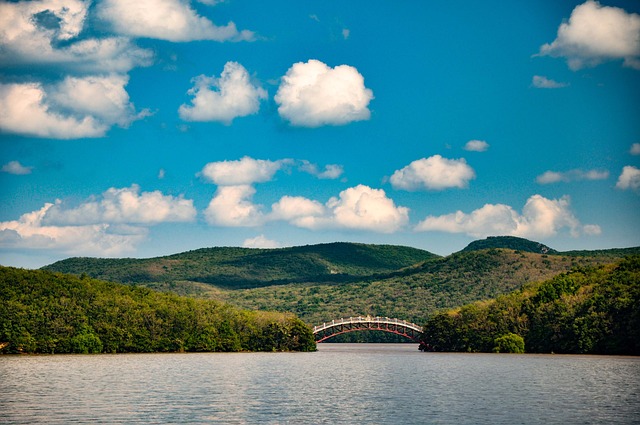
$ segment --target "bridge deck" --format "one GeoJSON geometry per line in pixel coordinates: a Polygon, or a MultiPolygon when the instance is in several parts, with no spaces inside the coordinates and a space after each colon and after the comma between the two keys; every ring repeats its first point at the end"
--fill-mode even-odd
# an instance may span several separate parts
{"type": "Polygon", "coordinates": [[[343,318],[323,323],[322,325],[314,326],[313,331],[314,334],[335,327],[345,325],[371,324],[390,325],[403,327],[421,333],[423,332],[423,328],[413,323],[398,319],[385,317],[358,316],[356,317],[343,318]]]}

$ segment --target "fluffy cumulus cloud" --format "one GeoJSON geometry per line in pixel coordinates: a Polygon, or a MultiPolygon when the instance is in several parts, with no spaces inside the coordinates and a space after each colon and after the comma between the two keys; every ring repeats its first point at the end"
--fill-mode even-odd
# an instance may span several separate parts
{"type": "Polygon", "coordinates": [[[393,233],[408,223],[408,208],[396,206],[393,200],[387,197],[383,189],[373,189],[363,184],[341,191],[338,198],[332,198],[326,204],[332,214],[331,220],[339,227],[375,231],[385,233],[393,233]]]}
{"type": "Polygon", "coordinates": [[[280,244],[276,241],[268,239],[264,235],[260,235],[253,238],[246,239],[243,244],[243,247],[248,248],[279,248],[280,244]]]}
{"type": "Polygon", "coordinates": [[[249,74],[243,66],[235,62],[227,62],[219,78],[201,75],[193,79],[194,87],[189,90],[188,94],[194,96],[190,105],[182,104],[179,109],[179,115],[183,120],[192,121],[216,121],[230,124],[234,118],[241,117],[257,113],[260,106],[260,101],[267,98],[267,92],[262,88],[251,83],[249,74]]]}
{"type": "Polygon", "coordinates": [[[621,174],[616,184],[616,188],[623,190],[631,190],[640,191],[640,169],[633,166],[624,166],[621,174]]]}
{"type": "Polygon", "coordinates": [[[548,184],[562,182],[569,182],[587,180],[605,180],[609,178],[609,172],[605,170],[588,170],[586,171],[578,169],[565,172],[547,171],[535,179],[540,184],[548,184]]]}
{"type": "Polygon", "coordinates": [[[32,136],[65,139],[104,136],[108,129],[114,125],[126,127],[133,121],[149,114],[147,110],[136,112],[134,105],[130,101],[129,96],[125,89],[129,76],[115,74],[108,76],[93,76],[75,77],[69,76],[60,82],[46,86],[39,83],[22,83],[0,84],[0,128],[8,132],[32,136]]]}
{"type": "Polygon", "coordinates": [[[18,161],[11,161],[4,165],[3,165],[0,171],[10,174],[17,175],[24,175],[31,174],[33,167],[29,166],[24,166],[18,161]]]}
{"type": "Polygon", "coordinates": [[[589,0],[578,6],[573,10],[568,22],[562,23],[558,29],[557,36],[553,43],[543,45],[540,49],[540,55],[546,55],[566,58],[570,68],[574,70],[594,66],[609,60],[624,59],[624,65],[640,69],[640,15],[633,13],[628,13],[621,8],[605,6],[596,1],[589,0]]]}
{"type": "Polygon", "coordinates": [[[629,153],[632,155],[640,155],[640,143],[633,143],[631,147],[629,153]]]}
{"type": "Polygon", "coordinates": [[[484,152],[488,150],[489,149],[489,145],[486,141],[478,140],[470,140],[465,144],[464,149],[468,151],[479,152],[484,152]]]}
{"type": "Polygon", "coordinates": [[[234,23],[230,22],[224,26],[216,26],[211,20],[199,15],[186,0],[138,0],[134,2],[127,0],[103,0],[98,6],[98,16],[105,21],[109,22],[115,32],[120,34],[133,37],[140,37],[161,39],[176,42],[183,42],[197,40],[231,41],[254,40],[254,34],[248,30],[239,31],[234,23]]]}
{"type": "Polygon", "coordinates": [[[78,0],[36,0],[32,1],[8,2],[0,2],[0,66],[13,65],[24,65],[61,66],[84,72],[126,72],[134,67],[150,65],[153,55],[150,50],[140,48],[131,43],[128,38],[120,37],[94,38],[80,38],[88,13],[90,2],[78,0]]]}
{"type": "Polygon", "coordinates": [[[464,233],[474,237],[484,237],[494,235],[508,235],[529,238],[544,238],[554,236],[563,229],[568,229],[571,235],[576,237],[582,234],[592,235],[600,233],[600,226],[592,224],[583,226],[570,209],[570,199],[566,196],[556,200],[544,198],[540,195],[534,195],[528,199],[521,213],[516,212],[511,206],[500,204],[488,204],[468,214],[461,211],[441,216],[428,216],[416,226],[416,231],[439,231],[453,233],[464,233]]]}
{"type": "Polygon", "coordinates": [[[393,188],[411,191],[428,189],[429,190],[441,190],[449,188],[466,188],[470,180],[475,178],[475,172],[466,162],[464,158],[458,159],[448,159],[438,155],[414,161],[407,166],[397,171],[389,178],[393,188]]]}
{"type": "Polygon", "coordinates": [[[373,231],[383,233],[392,233],[400,229],[407,224],[409,208],[396,206],[393,200],[387,197],[383,189],[374,189],[364,185],[359,185],[340,192],[339,197],[332,197],[324,206],[318,202],[299,197],[284,197],[277,203],[272,206],[272,220],[278,219],[287,221],[296,226],[311,229],[338,228],[373,231]]]}
{"type": "Polygon", "coordinates": [[[27,83],[25,84],[0,84],[0,128],[5,131],[24,135],[64,139],[88,137],[101,137],[107,132],[107,126],[99,121],[93,116],[81,114],[70,114],[56,109],[49,100],[44,87],[39,83],[27,83]]]}
{"type": "Polygon", "coordinates": [[[568,86],[569,84],[555,81],[544,76],[535,75],[532,79],[532,86],[536,88],[548,89],[561,88],[568,86]]]}
{"type": "Polygon", "coordinates": [[[85,255],[115,256],[134,251],[136,245],[145,239],[148,231],[144,227],[116,226],[105,223],[100,224],[59,226],[46,224],[44,220],[47,214],[56,205],[49,203],[39,210],[22,215],[19,219],[14,221],[0,222],[0,247],[14,249],[23,249],[54,250],[63,252],[70,255],[85,255]]]}
{"type": "Polygon", "coordinates": [[[274,161],[254,159],[246,156],[238,160],[212,162],[205,165],[199,175],[210,182],[221,186],[226,185],[250,185],[256,183],[266,182],[271,180],[276,172],[286,165],[293,161],[287,159],[274,161]]]}
{"type": "Polygon", "coordinates": [[[219,186],[204,215],[208,223],[212,225],[230,227],[253,227],[276,221],[285,221],[295,226],[315,230],[331,228],[338,228],[358,230],[365,230],[383,233],[393,233],[408,224],[408,208],[396,206],[393,200],[387,197],[383,190],[361,185],[343,190],[338,197],[333,197],[324,204],[307,198],[294,196],[285,196],[272,205],[270,213],[264,213],[262,205],[253,204],[253,198],[257,190],[249,185],[240,185],[236,186],[219,186]]]}
{"type": "Polygon", "coordinates": [[[301,62],[293,65],[283,77],[275,97],[278,107],[279,114],[292,125],[306,127],[316,127],[324,125],[342,125],[357,121],[370,119],[369,103],[373,98],[373,92],[364,86],[364,78],[353,66],[343,65],[332,68],[317,60],[310,60],[305,63],[301,62]]]}
{"type": "Polygon", "coordinates": [[[197,215],[192,200],[185,199],[181,196],[175,197],[163,194],[159,191],[147,192],[141,192],[137,184],[127,188],[110,188],[101,195],[99,199],[90,200],[76,207],[68,207],[63,203],[59,201],[48,209],[43,218],[44,223],[52,225],[80,225],[105,223],[114,224],[143,224],[147,225],[165,222],[184,222],[193,221],[197,215]]]}
{"type": "Polygon", "coordinates": [[[24,214],[17,220],[4,222],[0,222],[0,247],[14,249],[39,249],[52,250],[74,255],[89,255],[112,256],[134,251],[137,245],[146,239],[148,232],[148,226],[166,222],[182,222],[195,220],[196,211],[191,200],[165,195],[158,191],[142,192],[136,184],[129,188],[112,188],[78,206],[69,206],[64,202],[47,203],[39,210],[24,214]]]}
{"type": "Polygon", "coordinates": [[[289,222],[299,227],[312,227],[319,219],[323,219],[327,212],[327,210],[324,205],[317,201],[308,199],[303,197],[289,196],[284,196],[278,202],[273,204],[269,220],[281,220],[289,222]]]}
{"type": "Polygon", "coordinates": [[[251,185],[236,185],[234,186],[220,186],[206,209],[204,213],[206,221],[212,225],[230,227],[251,227],[261,225],[264,221],[264,215],[261,210],[262,209],[260,205],[253,204],[252,199],[256,191],[251,185]]]}

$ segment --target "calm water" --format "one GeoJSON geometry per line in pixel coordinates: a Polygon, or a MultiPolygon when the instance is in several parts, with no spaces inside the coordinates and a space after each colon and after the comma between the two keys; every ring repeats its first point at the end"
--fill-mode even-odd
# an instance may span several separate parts
{"type": "Polygon", "coordinates": [[[550,424],[617,424],[640,423],[640,358],[587,356],[420,353],[414,345],[320,344],[317,353],[166,354],[104,355],[0,356],[0,423],[13,424],[57,423],[109,423],[320,424],[550,424]]]}

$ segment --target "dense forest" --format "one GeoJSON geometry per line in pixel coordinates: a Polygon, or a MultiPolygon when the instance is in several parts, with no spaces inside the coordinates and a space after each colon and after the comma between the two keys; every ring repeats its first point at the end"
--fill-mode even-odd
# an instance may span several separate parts
{"type": "MultiPolygon", "coordinates": [[[[206,310],[205,306],[216,305],[216,312],[229,311],[231,317],[258,318],[268,314],[255,312],[264,310],[293,313],[309,326],[344,317],[365,315],[395,317],[421,324],[434,312],[494,298],[525,288],[529,291],[537,284],[573,270],[597,270],[626,256],[640,254],[640,247],[608,250],[560,252],[537,242],[511,237],[491,237],[470,243],[463,251],[443,257],[418,249],[400,246],[335,243],[276,249],[218,248],[205,248],[168,256],[144,259],[71,258],[46,266],[45,270],[75,274],[82,282],[94,278],[146,289],[156,297],[161,297],[148,289],[195,298],[187,302],[206,310]]],[[[484,345],[467,345],[445,348],[466,351],[518,350],[519,344],[524,345],[523,333],[516,327],[511,331],[481,336],[484,345]]],[[[399,341],[401,337],[379,332],[341,334],[334,341],[352,342],[399,341]]],[[[172,350],[194,350],[193,345],[184,338],[178,336],[172,350]]],[[[243,329],[236,322],[221,316],[211,320],[216,323],[233,323],[232,329],[243,329]]],[[[467,318],[480,304],[475,304],[464,309],[467,318]]],[[[256,349],[245,344],[239,349],[256,349]]],[[[445,349],[444,345],[435,345],[436,349],[445,349]]],[[[555,348],[547,351],[562,352],[555,348]]],[[[108,346],[104,351],[114,350],[108,346]]],[[[198,317],[209,317],[208,313],[198,317]]]]}
{"type": "Polygon", "coordinates": [[[206,351],[314,351],[316,346],[311,329],[293,314],[242,310],[219,301],[189,298],[144,288],[104,282],[84,276],[75,276],[52,272],[0,267],[0,353],[100,353],[206,351]]]}
{"type": "Polygon", "coordinates": [[[493,300],[473,303],[457,309],[438,313],[428,319],[425,326],[424,348],[436,351],[492,352],[575,353],[640,355],[640,256],[632,256],[613,264],[578,268],[541,283],[527,285],[521,289],[493,300]]]}
{"type": "Polygon", "coordinates": [[[180,282],[202,283],[233,290],[303,282],[340,282],[357,280],[365,276],[386,274],[438,256],[427,251],[409,247],[386,245],[370,245],[351,243],[332,243],[277,249],[258,249],[227,247],[205,248],[168,256],[145,259],[109,259],[80,257],[66,259],[44,267],[46,270],[85,275],[103,280],[134,284],[180,282]]]}
{"type": "Polygon", "coordinates": [[[609,263],[637,249],[602,251],[597,254],[565,255],[535,242],[509,237],[495,237],[472,243],[461,252],[442,257],[423,250],[400,246],[335,243],[276,249],[205,248],[169,256],[145,259],[116,259],[72,258],[49,265],[45,269],[79,275],[86,274],[94,278],[196,297],[220,300],[245,309],[292,312],[310,325],[343,317],[364,315],[396,317],[418,323],[434,310],[457,307],[477,300],[488,299],[521,288],[525,283],[545,280],[575,267],[609,263]],[[541,250],[558,254],[540,254],[541,250]]]}

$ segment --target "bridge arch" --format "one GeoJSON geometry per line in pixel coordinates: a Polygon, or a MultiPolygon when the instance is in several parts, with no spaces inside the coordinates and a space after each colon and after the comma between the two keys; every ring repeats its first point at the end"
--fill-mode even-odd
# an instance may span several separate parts
{"type": "Polygon", "coordinates": [[[362,316],[333,320],[314,327],[313,332],[316,342],[321,343],[332,337],[349,332],[363,331],[367,331],[371,330],[389,332],[419,342],[423,332],[423,328],[413,323],[395,318],[362,316]]]}

